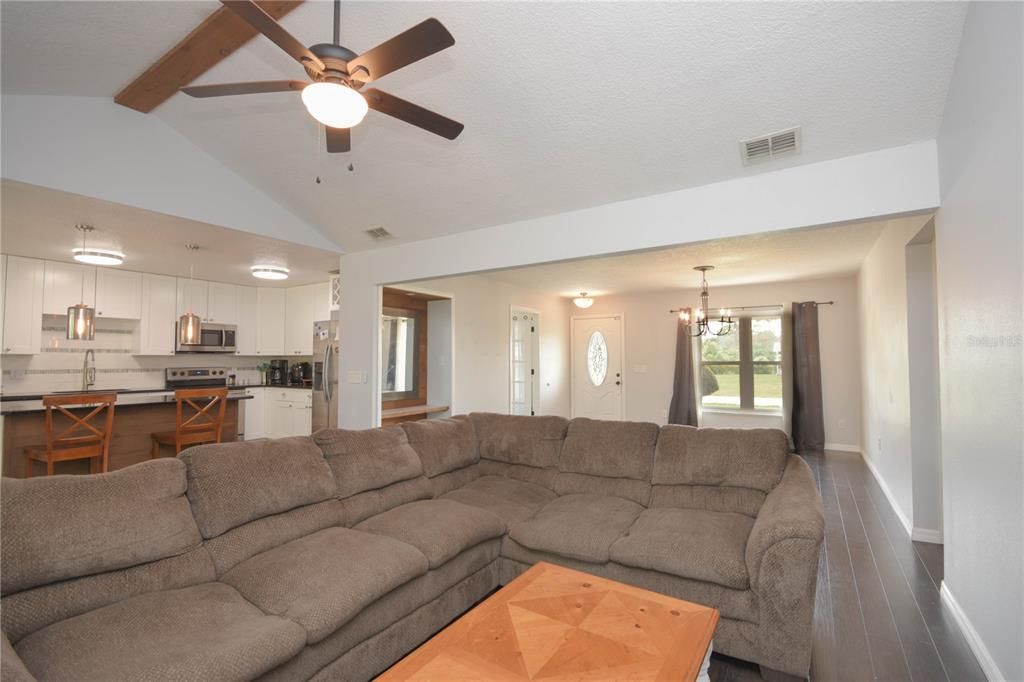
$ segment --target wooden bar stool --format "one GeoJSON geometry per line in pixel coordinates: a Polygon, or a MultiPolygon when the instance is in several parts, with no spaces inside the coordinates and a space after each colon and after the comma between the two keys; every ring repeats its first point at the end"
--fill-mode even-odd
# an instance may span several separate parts
{"type": "Polygon", "coordinates": [[[208,443],[220,443],[222,427],[226,411],[228,388],[193,388],[175,390],[175,397],[177,405],[175,431],[151,433],[152,442],[151,459],[160,457],[160,445],[172,445],[177,456],[185,446],[208,443]],[[191,413],[186,419],[186,411],[191,413]]]}
{"type": "Polygon", "coordinates": [[[33,461],[45,462],[47,466],[47,475],[53,475],[55,462],[90,458],[90,473],[107,472],[115,403],[117,399],[116,393],[57,395],[44,396],[42,401],[45,408],[45,420],[47,443],[43,445],[31,445],[24,448],[26,479],[33,476],[33,461]],[[64,430],[56,434],[54,427],[55,411],[58,417],[65,417],[72,423],[64,430]],[[82,417],[70,411],[69,407],[94,408],[82,417]]]}

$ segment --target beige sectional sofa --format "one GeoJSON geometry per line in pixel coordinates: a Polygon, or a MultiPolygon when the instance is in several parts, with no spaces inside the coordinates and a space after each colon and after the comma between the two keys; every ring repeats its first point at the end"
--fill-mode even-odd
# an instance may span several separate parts
{"type": "Polygon", "coordinates": [[[787,451],[785,434],[771,430],[723,430],[577,419],[476,414],[363,431],[324,430],[311,437],[202,446],[108,474],[3,480],[0,623],[3,633],[3,680],[118,680],[367,679],[382,671],[498,586],[542,559],[719,608],[722,616],[714,641],[715,650],[782,672],[804,677],[809,666],[818,558],[824,528],[820,500],[807,464],[787,451]]]}

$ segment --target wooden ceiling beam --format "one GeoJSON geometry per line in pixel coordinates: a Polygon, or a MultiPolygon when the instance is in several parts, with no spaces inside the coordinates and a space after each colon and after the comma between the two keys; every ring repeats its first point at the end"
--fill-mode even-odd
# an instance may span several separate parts
{"type": "MultiPolygon", "coordinates": [[[[116,103],[143,113],[148,113],[221,61],[258,34],[255,29],[230,10],[222,6],[203,21],[187,36],[114,97],[116,103]]],[[[302,0],[257,0],[257,4],[275,19],[280,19],[301,4],[302,0]]]]}

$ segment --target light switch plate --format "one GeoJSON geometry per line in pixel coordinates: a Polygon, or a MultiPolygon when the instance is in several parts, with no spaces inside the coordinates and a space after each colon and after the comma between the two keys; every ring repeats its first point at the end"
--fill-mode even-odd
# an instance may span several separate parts
{"type": "Polygon", "coordinates": [[[357,370],[349,370],[347,374],[347,382],[351,384],[363,384],[367,383],[367,376],[366,372],[357,370]]]}
{"type": "Polygon", "coordinates": [[[633,373],[648,373],[648,365],[633,365],[633,373]]]}

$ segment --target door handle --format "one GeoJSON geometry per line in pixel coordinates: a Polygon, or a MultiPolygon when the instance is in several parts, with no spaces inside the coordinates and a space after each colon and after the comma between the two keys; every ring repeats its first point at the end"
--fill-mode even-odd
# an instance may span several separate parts
{"type": "Polygon", "coordinates": [[[331,399],[330,384],[330,367],[329,362],[330,356],[331,344],[327,343],[325,346],[321,381],[322,381],[325,399],[329,403],[331,399]]]}

